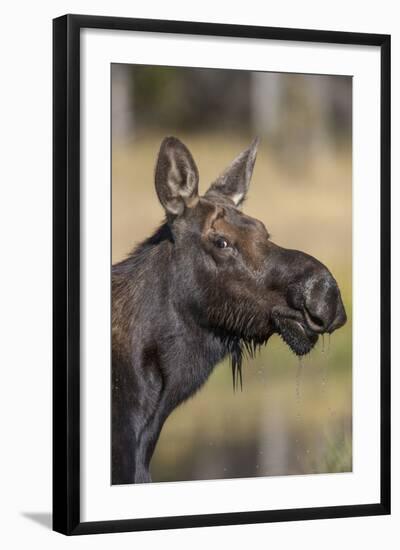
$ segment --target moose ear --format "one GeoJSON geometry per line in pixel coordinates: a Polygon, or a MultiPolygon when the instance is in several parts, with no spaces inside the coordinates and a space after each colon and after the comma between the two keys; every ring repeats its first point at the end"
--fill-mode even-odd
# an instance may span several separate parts
{"type": "Polygon", "coordinates": [[[167,213],[176,216],[182,214],[186,207],[192,207],[198,202],[198,180],[199,182],[198,170],[191,154],[185,145],[175,137],[166,137],[162,142],[158,156],[155,173],[155,185],[157,194],[160,201],[167,213]]]}
{"type": "Polygon", "coordinates": [[[242,152],[220,176],[212,183],[205,196],[208,197],[219,194],[231,199],[236,206],[240,206],[244,200],[247,192],[255,163],[259,140],[257,137],[252,143],[249,148],[242,152]]]}

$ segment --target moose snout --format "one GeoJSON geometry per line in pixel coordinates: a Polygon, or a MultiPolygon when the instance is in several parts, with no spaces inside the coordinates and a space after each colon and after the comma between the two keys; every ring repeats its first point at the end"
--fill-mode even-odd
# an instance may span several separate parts
{"type": "Polygon", "coordinates": [[[337,283],[329,272],[326,270],[318,276],[312,276],[306,281],[303,292],[302,309],[305,320],[310,329],[318,333],[331,333],[345,324],[347,318],[340,292],[337,283]]]}
{"type": "MultiPolygon", "coordinates": [[[[270,254],[269,258],[273,260],[274,266],[272,279],[276,289],[283,282],[287,284],[285,295],[287,305],[294,314],[294,318],[299,322],[302,321],[315,334],[331,333],[345,324],[347,318],[338,284],[328,269],[319,261],[313,257],[303,252],[283,248],[270,242],[270,254]]],[[[291,317],[291,313],[285,312],[291,317]]]]}

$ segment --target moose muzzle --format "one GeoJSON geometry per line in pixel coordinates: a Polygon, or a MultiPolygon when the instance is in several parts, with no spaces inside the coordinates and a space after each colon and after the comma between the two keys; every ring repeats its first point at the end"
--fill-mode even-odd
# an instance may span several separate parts
{"type": "Polygon", "coordinates": [[[272,317],[277,331],[293,351],[298,355],[303,355],[309,352],[315,344],[319,335],[332,332],[344,325],[347,319],[345,310],[338,285],[331,273],[323,264],[311,256],[299,251],[287,250],[274,245],[273,252],[275,263],[273,274],[276,279],[273,285],[279,288],[283,301],[272,309],[272,317]]]}

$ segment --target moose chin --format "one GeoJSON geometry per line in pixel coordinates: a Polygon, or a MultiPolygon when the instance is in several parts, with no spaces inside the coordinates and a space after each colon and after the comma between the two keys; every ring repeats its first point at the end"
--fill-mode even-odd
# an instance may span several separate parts
{"type": "Polygon", "coordinates": [[[198,194],[199,172],[191,154],[178,138],[166,137],[161,144],[155,171],[155,190],[166,215],[165,221],[155,233],[136,248],[127,259],[113,266],[112,273],[112,484],[151,482],[149,466],[163,424],[174,409],[201,388],[217,363],[227,356],[231,356],[234,386],[241,378],[242,353],[245,349],[251,353],[258,347],[265,344],[274,333],[278,333],[297,356],[305,355],[314,347],[320,335],[333,332],[346,323],[346,315],[338,286],[330,271],[318,260],[302,252],[283,248],[272,242],[263,222],[246,215],[240,209],[247,192],[256,157],[257,139],[212,183],[203,197],[198,194]]]}

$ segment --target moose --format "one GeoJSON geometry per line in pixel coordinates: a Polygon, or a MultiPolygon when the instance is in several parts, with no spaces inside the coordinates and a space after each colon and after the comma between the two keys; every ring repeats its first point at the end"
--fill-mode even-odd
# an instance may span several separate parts
{"type": "Polygon", "coordinates": [[[155,189],[166,216],[163,224],[125,259],[112,267],[112,484],[124,484],[150,482],[150,462],[163,425],[173,410],[201,388],[218,362],[228,355],[231,359],[234,386],[241,380],[242,356],[245,351],[252,353],[276,332],[297,356],[304,356],[314,347],[320,335],[333,332],[346,323],[346,315],[339,288],[333,276],[321,262],[306,253],[283,248],[272,242],[267,229],[261,221],[244,214],[240,208],[246,197],[256,158],[258,139],[254,140],[211,185],[203,196],[198,196],[199,171],[189,149],[176,137],[166,137],[161,144],[155,170],[155,189]]]}

